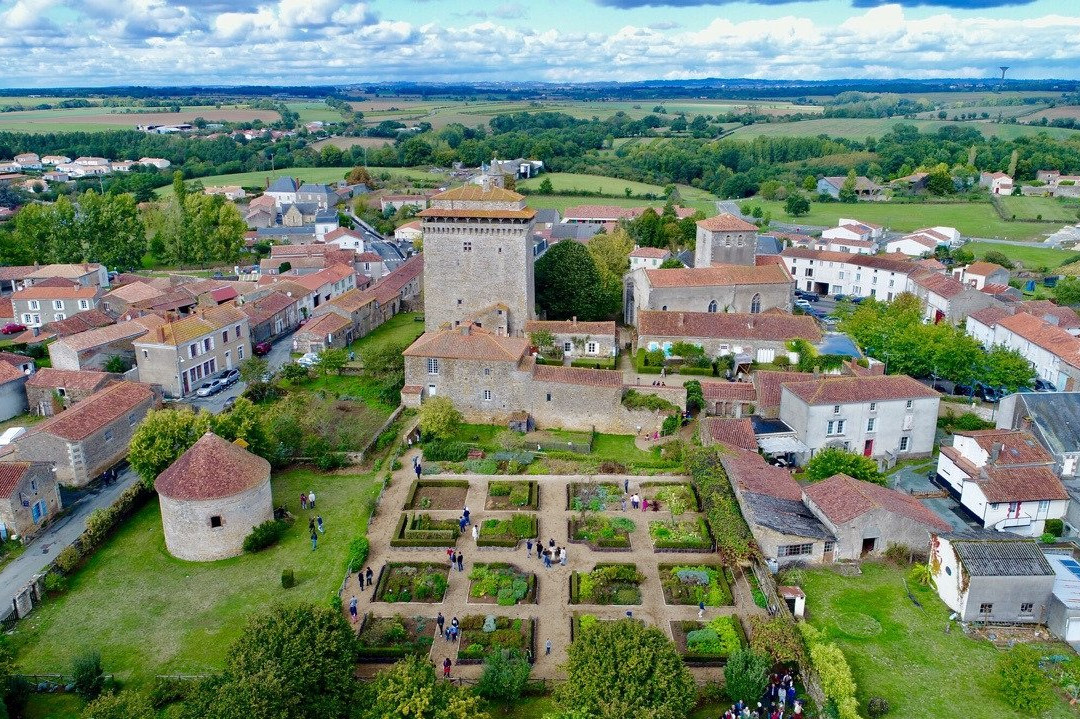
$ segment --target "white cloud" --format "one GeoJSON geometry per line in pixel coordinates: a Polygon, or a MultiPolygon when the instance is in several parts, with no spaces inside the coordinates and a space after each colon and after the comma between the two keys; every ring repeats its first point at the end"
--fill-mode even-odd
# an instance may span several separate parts
{"type": "Polygon", "coordinates": [[[0,0],[0,23],[10,31],[0,38],[0,84],[13,86],[200,83],[324,83],[375,80],[521,80],[584,81],[719,77],[799,78],[995,76],[998,63],[1013,64],[1012,77],[1080,77],[1080,17],[1051,16],[1022,19],[967,17],[961,20],[945,11],[929,16],[908,17],[899,5],[876,6],[830,23],[799,17],[793,6],[789,15],[774,19],[733,21],[719,13],[707,25],[614,23],[604,32],[590,31],[568,20],[564,27],[539,31],[517,25],[522,5],[508,1],[446,25],[414,18],[379,17],[368,3],[345,0],[246,0],[230,3],[213,0],[0,0]],[[56,73],[58,47],[63,53],[64,73],[56,73]]]}

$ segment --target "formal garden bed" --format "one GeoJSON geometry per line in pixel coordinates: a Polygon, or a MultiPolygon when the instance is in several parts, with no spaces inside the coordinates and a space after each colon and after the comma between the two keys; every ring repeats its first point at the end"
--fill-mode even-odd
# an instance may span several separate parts
{"type": "Polygon", "coordinates": [[[386,563],[380,573],[375,592],[376,600],[393,603],[410,602],[423,602],[434,603],[441,602],[446,591],[449,568],[447,564],[426,562],[408,563],[386,563]]]}
{"type": "Polygon", "coordinates": [[[469,603],[488,604],[496,604],[500,606],[513,606],[517,604],[536,602],[536,574],[519,569],[514,565],[506,563],[476,563],[469,574],[469,603]]]}
{"type": "Polygon", "coordinates": [[[454,518],[444,519],[436,519],[427,514],[417,514],[403,514],[399,520],[390,543],[391,547],[448,547],[455,546],[460,533],[459,520],[454,518]]]}
{"type": "Polygon", "coordinates": [[[708,607],[733,606],[735,602],[732,588],[734,577],[729,568],[719,565],[696,565],[662,564],[658,566],[665,602],[670,605],[687,605],[696,606],[703,600],[708,607]]]}
{"type": "Polygon", "coordinates": [[[684,511],[701,511],[702,507],[698,496],[690,483],[662,482],[643,482],[638,494],[644,499],[648,499],[652,511],[668,510],[673,501],[684,507],[684,511]]]}
{"type": "Polygon", "coordinates": [[[539,489],[538,482],[533,480],[519,480],[515,481],[489,481],[485,510],[498,510],[527,509],[537,510],[539,506],[539,489]]]}
{"type": "Polygon", "coordinates": [[[590,613],[573,613],[570,618],[571,624],[571,643],[580,637],[582,630],[595,625],[620,621],[623,617],[615,619],[602,619],[590,613]]]}
{"type": "Polygon", "coordinates": [[[570,543],[582,543],[586,544],[595,551],[629,551],[631,547],[630,535],[635,529],[635,524],[632,520],[624,516],[610,516],[598,514],[587,514],[582,517],[571,517],[568,521],[568,534],[570,543]]]}
{"type": "Polygon", "coordinates": [[[375,617],[371,612],[363,618],[358,637],[358,656],[362,662],[392,662],[410,654],[426,655],[433,642],[433,620],[421,616],[409,617],[398,615],[391,617],[375,617]]]}
{"type": "Polygon", "coordinates": [[[538,538],[538,522],[536,516],[530,513],[516,513],[504,518],[490,518],[482,520],[480,524],[479,535],[476,543],[478,547],[516,547],[522,540],[538,538]]]}
{"type": "Polygon", "coordinates": [[[597,564],[591,572],[587,573],[572,572],[570,580],[570,604],[623,605],[636,605],[641,604],[642,595],[640,586],[644,580],[644,575],[634,564],[597,564]]]}
{"type": "Polygon", "coordinates": [[[404,509],[459,510],[464,507],[469,486],[469,482],[465,480],[418,480],[413,483],[404,505],[404,509]]]}
{"type": "Polygon", "coordinates": [[[714,552],[715,544],[707,523],[704,517],[699,516],[689,519],[684,519],[673,521],[649,521],[649,532],[655,551],[662,552],[714,552]]]}
{"type": "Polygon", "coordinates": [[[619,485],[613,482],[588,482],[582,483],[572,482],[567,485],[567,509],[575,511],[601,511],[618,508],[623,495],[619,485]]]}
{"type": "Polygon", "coordinates": [[[535,652],[535,619],[528,618],[497,617],[493,615],[469,615],[460,620],[461,635],[458,651],[458,665],[481,664],[485,657],[493,651],[502,650],[517,650],[532,663],[535,652]]]}
{"type": "Polygon", "coordinates": [[[679,652],[685,663],[695,666],[717,666],[725,664],[730,655],[748,643],[739,618],[733,615],[717,616],[708,622],[696,621],[674,621],[670,623],[673,637],[679,652]]]}

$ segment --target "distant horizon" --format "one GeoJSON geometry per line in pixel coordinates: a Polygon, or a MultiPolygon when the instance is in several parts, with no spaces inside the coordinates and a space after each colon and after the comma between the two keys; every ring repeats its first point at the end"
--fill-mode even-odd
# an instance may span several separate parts
{"type": "Polygon", "coordinates": [[[124,4],[98,0],[0,0],[0,22],[7,31],[0,41],[0,88],[42,90],[123,87],[255,86],[315,86],[389,82],[457,83],[540,82],[559,84],[616,83],[710,78],[831,80],[995,80],[999,65],[1010,65],[1010,80],[1041,79],[1080,80],[1080,5],[1056,0],[601,0],[550,0],[546,2],[449,0],[134,0],[124,4]]]}

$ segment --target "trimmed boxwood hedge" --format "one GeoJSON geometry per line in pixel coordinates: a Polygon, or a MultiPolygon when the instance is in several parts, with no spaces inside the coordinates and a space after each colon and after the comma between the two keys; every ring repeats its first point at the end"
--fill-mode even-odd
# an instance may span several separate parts
{"type": "Polygon", "coordinates": [[[521,540],[539,537],[537,516],[530,513],[516,513],[504,519],[486,519],[481,521],[478,539],[475,544],[479,547],[516,547],[521,540]],[[502,534],[493,534],[494,530],[502,528],[502,534]],[[489,529],[485,536],[485,528],[489,529]]]}
{"type": "Polygon", "coordinates": [[[422,516],[429,515],[410,515],[403,514],[399,520],[390,543],[391,547],[450,547],[455,546],[460,533],[456,527],[452,529],[414,529],[410,528],[422,516]]]}

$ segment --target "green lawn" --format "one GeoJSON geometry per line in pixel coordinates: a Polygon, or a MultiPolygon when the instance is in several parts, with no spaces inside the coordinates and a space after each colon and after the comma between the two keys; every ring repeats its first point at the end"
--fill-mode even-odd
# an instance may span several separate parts
{"type": "MultiPolygon", "coordinates": [[[[273,172],[268,171],[252,172],[194,178],[205,186],[234,185],[245,187],[263,187],[270,181],[279,177],[290,176],[298,178],[302,181],[324,183],[342,181],[351,168],[347,167],[332,168],[324,167],[317,168],[290,168],[273,172]]],[[[173,188],[169,185],[154,191],[160,197],[171,197],[173,188]]]]}
{"type": "Polygon", "coordinates": [[[1063,128],[1048,128],[1015,124],[1002,124],[985,122],[957,122],[929,120],[836,118],[824,118],[789,122],[758,123],[738,128],[728,137],[749,140],[762,136],[784,137],[825,135],[861,140],[867,137],[881,137],[898,124],[914,125],[922,132],[935,132],[942,127],[950,126],[976,129],[987,137],[999,137],[1003,139],[1012,139],[1023,136],[1032,136],[1042,132],[1059,139],[1077,138],[1077,131],[1063,128]]]}
{"type": "Polygon", "coordinates": [[[396,315],[367,335],[353,342],[348,349],[356,353],[358,358],[364,350],[377,345],[389,343],[401,343],[409,345],[424,332],[423,314],[418,312],[409,312],[396,315]]]}
{"type": "Polygon", "coordinates": [[[1023,263],[1025,268],[1037,270],[1043,266],[1053,270],[1070,258],[1076,258],[1079,253],[1072,251],[1060,250],[1037,246],[1030,247],[1013,245],[1006,245],[977,242],[965,244],[964,248],[974,252],[977,257],[982,258],[988,250],[1000,252],[1013,260],[1023,263]]]}
{"type": "Polygon", "coordinates": [[[1060,198],[1028,196],[1000,196],[997,200],[1001,203],[1005,217],[1015,216],[1018,220],[1036,220],[1060,222],[1075,224],[1080,210],[1080,203],[1074,201],[1066,201],[1060,198]]]}
{"type": "MultiPolygon", "coordinates": [[[[998,681],[995,663],[1000,651],[990,643],[966,637],[957,625],[948,635],[944,631],[950,612],[933,590],[908,584],[923,608],[916,607],[905,594],[902,571],[890,565],[862,563],[862,576],[844,577],[829,569],[799,570],[781,576],[782,584],[797,584],[806,592],[808,620],[841,648],[852,668],[862,713],[870,696],[885,696],[891,707],[890,716],[912,719],[938,719],[962,716],[966,719],[1025,719],[1030,716],[1012,710],[997,689],[998,681]]],[[[1043,717],[1062,718],[1075,716],[1062,701],[1043,717]]],[[[1062,644],[1063,653],[1071,651],[1062,644]]]]}
{"type": "MultiPolygon", "coordinates": [[[[651,200],[629,199],[624,196],[625,188],[629,187],[634,194],[654,194],[662,197],[664,189],[660,186],[595,175],[568,173],[548,173],[519,182],[519,186],[535,192],[544,178],[550,179],[556,191],[589,191],[618,195],[618,197],[595,197],[580,195],[565,196],[532,194],[527,197],[527,205],[539,209],[556,209],[563,213],[567,208],[581,205],[612,205],[621,207],[662,206],[663,199],[651,200]]],[[[687,185],[676,185],[681,198],[678,204],[704,212],[706,216],[716,215],[716,197],[704,190],[687,185]]]]}
{"type": "Polygon", "coordinates": [[[85,705],[84,701],[74,694],[56,693],[58,694],[31,694],[28,702],[22,714],[20,719],[75,719],[79,717],[85,705]]]}
{"type": "Polygon", "coordinates": [[[100,650],[105,670],[135,684],[144,683],[159,673],[203,674],[220,667],[228,647],[239,636],[246,616],[281,602],[328,602],[340,587],[348,543],[365,532],[370,507],[380,488],[374,475],[326,475],[306,470],[295,470],[274,476],[274,506],[285,505],[298,519],[279,544],[260,553],[209,563],[190,563],[173,558],[165,550],[158,505],[155,499],[130,519],[110,541],[72,578],[69,592],[47,603],[18,625],[13,638],[18,654],[17,667],[27,673],[68,672],[73,656],[86,649],[100,650]],[[314,489],[326,528],[317,551],[312,552],[306,526],[310,513],[299,509],[298,493],[314,489]],[[298,585],[290,590],[281,589],[280,576],[284,568],[294,569],[298,585]]]}
{"type": "Polygon", "coordinates": [[[662,196],[664,191],[662,186],[613,178],[604,176],[583,174],[554,172],[542,174],[536,177],[524,180],[519,183],[520,187],[534,190],[538,190],[541,183],[546,179],[550,181],[555,191],[566,191],[579,192],[584,191],[623,196],[627,187],[635,195],[652,194],[662,196]]]}
{"type": "Polygon", "coordinates": [[[967,236],[1017,240],[1040,240],[1058,228],[1044,223],[1003,221],[990,203],[919,203],[869,202],[853,204],[812,202],[810,215],[794,218],[785,214],[782,202],[753,199],[746,201],[771,213],[774,220],[792,224],[835,226],[839,217],[848,217],[882,225],[889,229],[900,231],[909,231],[931,226],[954,226],[967,236]]]}
{"type": "Polygon", "coordinates": [[[285,104],[288,109],[297,113],[301,124],[315,121],[332,122],[341,122],[343,118],[340,112],[335,109],[330,107],[323,102],[311,101],[313,102],[287,102],[285,104]]]}

